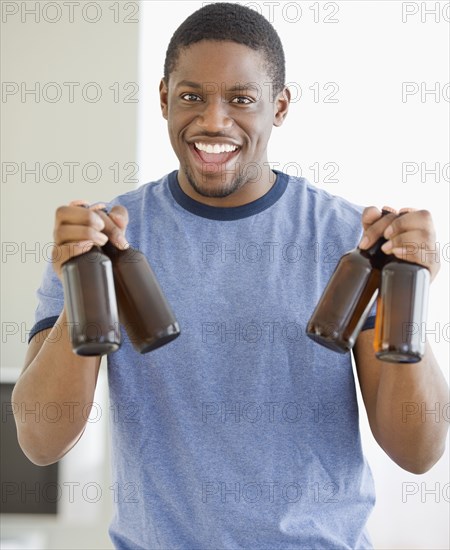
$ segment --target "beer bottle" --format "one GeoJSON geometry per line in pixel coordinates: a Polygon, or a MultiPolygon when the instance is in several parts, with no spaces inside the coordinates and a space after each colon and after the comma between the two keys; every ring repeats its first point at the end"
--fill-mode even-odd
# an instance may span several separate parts
{"type": "Polygon", "coordinates": [[[376,357],[383,361],[399,363],[414,363],[421,360],[425,352],[425,340],[422,336],[422,329],[426,323],[430,277],[429,270],[421,265],[402,260],[394,256],[390,256],[388,261],[382,270],[380,288],[377,300],[374,347],[376,357]]]}
{"type": "Polygon", "coordinates": [[[116,351],[121,346],[121,337],[111,261],[101,250],[97,245],[88,251],[78,256],[73,257],[62,264],[62,278],[69,330],[73,351],[77,354],[83,356],[99,356],[116,351]]]}
{"type": "Polygon", "coordinates": [[[130,246],[125,249],[119,249],[109,241],[103,246],[103,250],[111,260],[113,266],[114,280],[118,304],[119,318],[127,333],[134,348],[142,354],[149,352],[168,343],[180,335],[180,329],[177,321],[144,254],[130,246]]]}
{"type": "MultiPolygon", "coordinates": [[[[341,353],[351,351],[375,300],[381,277],[381,269],[388,258],[380,248],[387,240],[382,236],[372,247],[366,250],[356,248],[346,253],[339,261],[307,325],[306,333],[311,339],[328,348],[341,353]]],[[[391,213],[387,210],[382,210],[382,216],[391,213]]]]}

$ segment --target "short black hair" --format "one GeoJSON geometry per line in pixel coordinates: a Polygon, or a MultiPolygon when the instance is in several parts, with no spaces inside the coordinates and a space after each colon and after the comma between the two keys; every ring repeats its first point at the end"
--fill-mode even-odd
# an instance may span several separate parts
{"type": "Polygon", "coordinates": [[[232,3],[213,3],[204,6],[193,13],[180,25],[173,35],[168,46],[164,66],[164,79],[168,82],[170,73],[174,70],[180,53],[182,49],[202,40],[223,41],[231,41],[248,46],[252,49],[264,53],[267,63],[267,72],[273,83],[273,91],[275,95],[282,90],[285,84],[285,58],[282,43],[276,31],[269,21],[256,11],[243,5],[232,3]]]}

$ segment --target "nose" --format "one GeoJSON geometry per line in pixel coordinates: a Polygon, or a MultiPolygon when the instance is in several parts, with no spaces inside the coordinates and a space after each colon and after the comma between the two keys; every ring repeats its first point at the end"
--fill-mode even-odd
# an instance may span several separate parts
{"type": "Polygon", "coordinates": [[[233,125],[233,121],[230,117],[228,111],[228,103],[219,98],[212,101],[206,101],[203,110],[198,116],[196,121],[199,127],[201,127],[203,131],[213,133],[219,132],[228,129],[233,125]]]}

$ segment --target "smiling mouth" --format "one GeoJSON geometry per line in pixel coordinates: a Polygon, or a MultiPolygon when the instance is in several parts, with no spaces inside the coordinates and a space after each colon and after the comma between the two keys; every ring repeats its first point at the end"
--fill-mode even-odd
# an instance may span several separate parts
{"type": "Polygon", "coordinates": [[[224,164],[226,163],[239,153],[240,149],[238,146],[226,143],[210,143],[196,142],[189,145],[196,156],[200,159],[202,163],[218,165],[224,164]]]}

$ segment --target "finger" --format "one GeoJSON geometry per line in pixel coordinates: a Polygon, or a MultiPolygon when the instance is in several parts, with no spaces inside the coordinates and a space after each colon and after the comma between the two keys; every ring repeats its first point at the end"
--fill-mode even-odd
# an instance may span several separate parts
{"type": "Polygon", "coordinates": [[[418,229],[413,231],[405,232],[389,241],[383,245],[382,250],[386,253],[394,256],[401,260],[424,266],[430,271],[431,277],[432,281],[440,269],[439,260],[433,259],[435,255],[431,252],[433,249],[429,240],[423,241],[423,233],[418,229]],[[429,249],[430,253],[425,252],[429,249]]]}
{"type": "Polygon", "coordinates": [[[118,226],[125,232],[129,220],[128,215],[128,211],[124,206],[118,205],[113,207],[109,213],[109,215],[118,226]]]}
{"type": "Polygon", "coordinates": [[[381,237],[382,237],[385,230],[397,216],[396,211],[389,207],[383,207],[383,214],[374,207],[368,207],[363,213],[364,220],[363,224],[364,230],[361,240],[358,246],[362,250],[369,248],[381,237]],[[367,224],[371,220],[373,221],[367,224]],[[391,213],[384,213],[389,212],[391,213]]]}
{"type": "Polygon", "coordinates": [[[404,232],[393,237],[383,244],[382,250],[387,253],[393,254],[399,257],[399,253],[404,255],[400,258],[409,261],[406,257],[419,252],[424,244],[423,237],[420,231],[416,230],[404,232]]]}
{"type": "Polygon", "coordinates": [[[377,207],[373,206],[370,206],[365,208],[362,214],[362,222],[364,229],[364,230],[371,225],[381,217],[381,212],[377,207]]]}
{"type": "Polygon", "coordinates": [[[97,202],[99,203],[95,203],[89,206],[89,209],[95,211],[101,210],[105,210],[106,208],[106,204],[102,202],[97,202]]]}
{"type": "Polygon", "coordinates": [[[96,203],[88,207],[92,210],[97,211],[95,212],[101,211],[107,214],[114,222],[118,227],[124,231],[128,224],[128,212],[126,208],[120,205],[114,206],[108,213],[107,208],[105,203],[96,203]]]}
{"type": "Polygon", "coordinates": [[[385,205],[385,206],[382,207],[382,213],[385,214],[392,213],[397,215],[398,214],[397,210],[390,206],[385,205]]]}
{"type": "Polygon", "coordinates": [[[434,241],[435,237],[434,232],[434,227],[432,217],[429,211],[425,210],[411,210],[413,211],[404,214],[393,219],[389,225],[385,228],[384,237],[391,240],[398,235],[412,231],[419,230],[421,234],[421,242],[434,241]]]}
{"type": "Polygon", "coordinates": [[[397,213],[395,209],[389,206],[383,206],[381,212],[376,206],[371,206],[365,208],[362,214],[362,222],[364,230],[371,225],[385,214],[390,213],[396,214],[397,213]]]}
{"type": "Polygon", "coordinates": [[[109,215],[102,211],[99,211],[98,214],[102,219],[105,225],[103,231],[106,235],[111,243],[120,249],[124,249],[130,246],[125,237],[123,230],[126,226],[128,222],[128,215],[126,209],[123,207],[115,207],[113,216],[109,215]],[[123,227],[123,228],[115,223],[118,216],[120,220],[119,222],[123,227]]]}
{"type": "Polygon", "coordinates": [[[79,226],[90,227],[99,232],[103,230],[104,226],[104,222],[100,216],[95,212],[86,208],[81,208],[78,206],[62,206],[57,209],[55,216],[55,224],[53,233],[55,242],[60,243],[61,239],[59,236],[60,232],[64,226],[79,226]]]}
{"type": "Polygon", "coordinates": [[[406,208],[402,208],[399,210],[399,214],[409,213],[417,211],[418,210],[413,208],[407,207],[406,208]]]}
{"type": "Polygon", "coordinates": [[[69,243],[77,243],[81,241],[87,242],[91,242],[97,245],[102,246],[108,241],[108,237],[101,231],[97,230],[91,226],[87,225],[81,225],[65,224],[60,226],[54,235],[54,242],[58,245],[66,245],[69,243]]]}
{"type": "Polygon", "coordinates": [[[74,200],[69,203],[69,206],[83,206],[87,207],[89,206],[89,202],[83,199],[76,199],[78,200],[74,200]]]}

